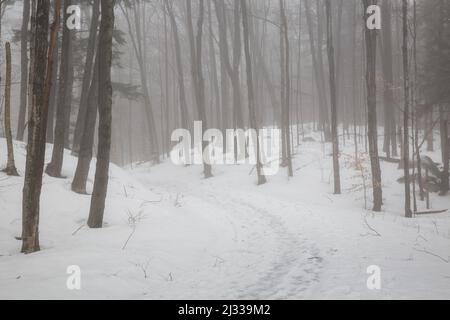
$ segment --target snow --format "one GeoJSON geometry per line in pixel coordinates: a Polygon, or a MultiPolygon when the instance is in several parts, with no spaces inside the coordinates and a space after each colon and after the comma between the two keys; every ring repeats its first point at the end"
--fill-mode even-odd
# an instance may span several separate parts
{"type": "MultiPolygon", "coordinates": [[[[200,166],[177,167],[169,162],[156,166],[138,165],[125,169],[112,165],[104,229],[91,231],[85,226],[91,197],[74,194],[69,189],[77,159],[66,153],[63,172],[68,179],[56,179],[45,176],[42,199],[40,233],[42,251],[31,255],[20,255],[20,241],[15,239],[21,233],[21,194],[23,178],[10,178],[0,173],[0,299],[229,299],[408,299],[450,299],[450,264],[446,261],[450,254],[450,213],[444,213],[407,219],[403,217],[403,185],[395,182],[402,174],[395,165],[382,162],[384,205],[382,214],[365,209],[361,181],[360,175],[352,164],[353,144],[348,140],[341,156],[343,195],[332,195],[331,147],[317,142],[305,142],[298,148],[294,162],[295,178],[288,179],[284,169],[276,176],[268,177],[268,184],[258,187],[250,165],[215,167],[213,179],[203,179],[200,166]],[[81,268],[81,290],[69,290],[66,285],[67,267],[75,264],[81,268]],[[381,290],[369,290],[366,284],[368,277],[367,268],[373,265],[379,266],[381,271],[381,290]]],[[[24,144],[16,143],[15,148],[18,169],[23,176],[25,159],[24,144]]],[[[433,209],[449,209],[450,198],[431,195],[433,209]]],[[[93,162],[88,190],[92,189],[94,166],[93,162]]],[[[6,156],[3,151],[0,155],[0,163],[5,164],[6,156]]],[[[0,150],[6,150],[5,141],[0,140],[0,150]]],[[[368,204],[370,209],[371,193],[368,189],[368,204]]],[[[48,145],[47,161],[51,153],[48,145]]]]}

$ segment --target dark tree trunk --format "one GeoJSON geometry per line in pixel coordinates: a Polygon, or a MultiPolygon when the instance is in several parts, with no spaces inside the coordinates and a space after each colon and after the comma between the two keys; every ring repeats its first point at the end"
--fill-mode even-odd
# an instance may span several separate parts
{"type": "Polygon", "coordinates": [[[5,46],[6,52],[6,68],[5,91],[5,99],[4,120],[4,124],[5,134],[7,142],[7,153],[8,151],[7,160],[7,164],[4,170],[5,173],[10,176],[18,176],[17,170],[15,166],[14,155],[14,151],[12,135],[11,126],[11,75],[12,71],[11,60],[11,46],[9,42],[6,42],[5,46]]]}
{"type": "Polygon", "coordinates": [[[72,191],[81,194],[87,194],[86,185],[89,173],[93,152],[94,137],[98,110],[98,101],[99,66],[98,55],[94,65],[93,77],[89,89],[87,102],[88,104],[85,114],[84,124],[84,128],[79,147],[79,152],[77,166],[72,184],[72,191]]]}
{"type": "Polygon", "coordinates": [[[327,32],[327,37],[328,59],[329,63],[330,85],[331,118],[331,128],[333,151],[333,162],[334,184],[334,194],[341,194],[340,170],[339,159],[339,143],[337,121],[337,107],[336,86],[335,63],[334,50],[333,43],[332,16],[331,4],[330,0],[325,0],[326,8],[327,32]]]}
{"type": "Polygon", "coordinates": [[[249,28],[247,7],[246,0],[240,0],[241,4],[242,14],[243,29],[244,39],[244,48],[246,63],[247,82],[249,115],[250,128],[256,130],[256,137],[253,138],[256,140],[256,158],[257,162],[256,166],[258,179],[258,185],[264,185],[267,181],[264,175],[261,161],[260,156],[261,158],[260,152],[261,148],[259,138],[259,127],[257,122],[255,101],[254,92],[252,66],[250,47],[249,32],[249,28]]]}
{"type": "Polygon", "coordinates": [[[408,47],[408,0],[402,0],[402,6],[403,26],[402,30],[403,34],[403,45],[402,49],[403,59],[404,91],[404,102],[403,119],[404,123],[403,136],[403,156],[405,180],[405,215],[408,219],[412,217],[411,203],[410,178],[410,171],[409,136],[410,100],[409,66],[408,47]]]}
{"type": "Polygon", "coordinates": [[[285,4],[284,0],[279,1],[281,16],[280,41],[281,57],[281,96],[282,122],[282,130],[283,156],[284,154],[283,164],[288,167],[288,176],[293,177],[293,172],[291,150],[290,120],[290,89],[291,85],[290,78],[290,61],[288,29],[287,19],[285,11],[285,4]]]}
{"type": "Polygon", "coordinates": [[[182,129],[183,128],[188,130],[190,128],[189,121],[189,116],[187,107],[187,103],[185,90],[183,65],[181,51],[181,46],[179,36],[178,28],[173,9],[172,5],[169,0],[165,0],[166,7],[168,12],[171,23],[175,47],[175,56],[177,68],[177,76],[179,95],[180,112],[182,129]]]}
{"type": "Polygon", "coordinates": [[[321,44],[318,43],[316,48],[313,27],[313,23],[311,10],[309,0],[304,0],[305,13],[307,22],[309,36],[310,48],[313,66],[314,72],[314,77],[317,88],[317,93],[319,100],[319,117],[320,127],[327,136],[329,136],[329,124],[328,113],[327,100],[324,96],[326,89],[323,81],[323,72],[321,77],[318,55],[319,57],[318,51],[322,49],[321,44]]]}
{"type": "MultiPolygon", "coordinates": [[[[382,188],[381,173],[378,150],[377,114],[376,97],[376,41],[377,31],[365,27],[366,55],[366,75],[367,97],[367,113],[369,153],[371,164],[373,195],[373,211],[380,212],[382,205],[382,188]]],[[[369,6],[378,4],[376,0],[363,0],[364,10],[364,18],[366,22],[368,18],[367,9],[369,6]]]]}
{"type": "Polygon", "coordinates": [[[384,101],[384,140],[383,149],[387,157],[397,156],[397,144],[396,133],[395,112],[394,89],[392,41],[392,34],[391,11],[392,5],[390,0],[383,0],[382,4],[383,20],[382,37],[380,37],[381,45],[382,66],[384,85],[383,97],[384,101]]]}
{"type": "Polygon", "coordinates": [[[445,195],[449,192],[449,180],[450,156],[449,139],[448,118],[447,113],[444,107],[440,106],[439,110],[440,124],[440,131],[441,149],[443,168],[443,173],[442,171],[440,194],[445,195]]]}
{"type": "Polygon", "coordinates": [[[21,30],[21,73],[20,94],[19,111],[19,115],[17,131],[17,140],[22,141],[24,140],[25,122],[27,110],[28,70],[28,54],[29,32],[29,27],[31,7],[31,1],[24,1],[23,4],[22,29],[21,30]]]}
{"type": "MultiPolygon", "coordinates": [[[[197,106],[197,113],[200,121],[202,122],[203,130],[207,130],[208,126],[206,117],[205,104],[205,86],[202,68],[202,41],[204,17],[204,0],[199,0],[199,16],[197,22],[197,34],[194,40],[194,32],[192,20],[192,9],[191,0],[186,0],[187,10],[187,22],[189,38],[191,63],[191,69],[194,86],[195,95],[195,99],[197,106]]],[[[212,177],[212,170],[211,165],[206,162],[208,161],[203,161],[204,171],[204,177],[208,178],[212,177]]],[[[205,151],[209,143],[203,140],[202,143],[202,151],[205,151]]]]}
{"type": "Polygon", "coordinates": [[[51,28],[50,45],[48,40],[49,28],[49,12],[50,4],[49,0],[37,0],[35,27],[33,23],[31,28],[35,28],[34,37],[34,47],[33,45],[36,62],[33,66],[33,93],[31,102],[32,110],[29,120],[28,140],[25,175],[23,192],[22,231],[22,253],[32,253],[40,250],[39,239],[39,223],[40,199],[44,166],[48,105],[52,82],[53,50],[56,44],[60,20],[60,16],[61,0],[56,0],[55,5],[55,20],[51,28]]]}
{"type": "Polygon", "coordinates": [[[47,143],[54,143],[54,130],[55,114],[59,85],[57,79],[58,78],[59,54],[60,41],[57,41],[56,44],[53,55],[54,56],[53,65],[52,69],[53,71],[52,79],[55,79],[55,81],[51,89],[49,107],[48,113],[47,128],[47,143]]]}
{"type": "Polygon", "coordinates": [[[75,127],[72,150],[74,154],[78,153],[85,125],[84,119],[88,108],[88,99],[93,72],[92,70],[95,58],[97,37],[100,12],[100,0],[94,0],[93,6],[91,23],[90,27],[88,45],[83,76],[81,94],[78,114],[75,127]]]}
{"type": "Polygon", "coordinates": [[[115,1],[107,0],[101,0],[101,10],[102,14],[100,28],[98,54],[101,59],[99,59],[99,76],[98,89],[99,115],[98,146],[97,159],[94,186],[91,202],[88,224],[89,228],[101,228],[103,224],[103,219],[105,207],[105,203],[108,187],[110,159],[111,139],[112,109],[112,92],[111,77],[112,55],[112,42],[114,26],[114,5],[115,1]]]}
{"type": "MultiPolygon", "coordinates": [[[[67,117],[70,112],[70,106],[72,90],[71,72],[73,72],[72,53],[72,38],[71,31],[64,22],[63,27],[62,51],[61,55],[59,81],[59,89],[57,101],[56,119],[54,135],[54,142],[51,161],[46,168],[46,173],[53,177],[61,177],[62,165],[63,165],[66,131],[69,130],[67,121],[67,117]]],[[[64,17],[63,21],[67,21],[70,15],[67,12],[67,8],[72,4],[72,0],[64,0],[64,17]]]]}

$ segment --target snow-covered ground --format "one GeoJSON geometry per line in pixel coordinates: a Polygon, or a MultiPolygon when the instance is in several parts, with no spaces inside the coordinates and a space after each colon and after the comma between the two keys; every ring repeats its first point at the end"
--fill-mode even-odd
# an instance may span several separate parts
{"type": "MultiPolygon", "coordinates": [[[[394,164],[382,163],[385,206],[381,214],[365,210],[361,174],[354,166],[353,145],[348,140],[341,159],[343,195],[333,196],[330,146],[323,147],[320,142],[303,142],[296,152],[294,165],[295,177],[289,180],[284,169],[264,186],[255,186],[256,176],[249,165],[214,167],[214,179],[203,180],[200,166],[176,167],[169,162],[157,166],[141,165],[125,170],[113,166],[105,216],[105,229],[91,230],[84,226],[88,213],[90,197],[77,195],[69,190],[76,162],[68,153],[64,166],[65,179],[44,178],[40,232],[42,251],[31,255],[20,255],[20,242],[14,238],[20,236],[22,178],[9,178],[0,173],[0,298],[117,299],[285,299],[308,298],[325,299],[450,298],[450,225],[450,213],[423,216],[410,219],[403,218],[403,186],[395,181],[403,175],[394,164]],[[67,290],[67,266],[76,265],[81,268],[82,290],[67,290]],[[381,290],[369,290],[366,284],[368,278],[367,267],[377,265],[381,271],[381,290]]],[[[450,208],[450,197],[431,196],[433,209],[450,208]]],[[[25,154],[24,145],[16,143],[16,155],[19,171],[23,175],[25,154]]],[[[0,141],[0,162],[5,163],[5,141],[0,141]]],[[[366,192],[370,209],[371,189],[366,192]]],[[[92,174],[88,184],[92,188],[92,174]]]]}

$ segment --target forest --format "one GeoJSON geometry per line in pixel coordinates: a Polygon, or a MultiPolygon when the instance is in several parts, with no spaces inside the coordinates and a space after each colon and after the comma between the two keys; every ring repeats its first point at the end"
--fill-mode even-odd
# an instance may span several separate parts
{"type": "Polygon", "coordinates": [[[450,298],[450,114],[450,0],[0,0],[0,299],[180,299],[359,299],[450,298]]]}

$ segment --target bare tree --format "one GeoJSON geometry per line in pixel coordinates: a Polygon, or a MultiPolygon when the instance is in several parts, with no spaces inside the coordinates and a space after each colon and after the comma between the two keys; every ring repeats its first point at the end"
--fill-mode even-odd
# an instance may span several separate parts
{"type": "Polygon", "coordinates": [[[339,159],[339,143],[337,123],[337,110],[336,87],[335,61],[333,41],[333,31],[331,3],[330,0],[325,0],[326,9],[327,31],[327,37],[328,59],[329,63],[330,85],[331,118],[331,128],[333,151],[333,162],[334,184],[334,194],[341,194],[340,170],[339,159]]]}
{"type": "MultiPolygon", "coordinates": [[[[70,108],[72,92],[72,83],[71,79],[73,71],[72,54],[72,38],[71,31],[64,22],[63,29],[62,50],[60,63],[59,84],[59,89],[57,101],[56,121],[55,125],[54,142],[52,153],[52,158],[46,169],[47,174],[53,177],[61,177],[62,165],[63,165],[66,131],[69,130],[67,120],[68,113],[70,113],[70,108]]],[[[70,15],[67,9],[72,3],[72,0],[64,0],[64,21],[67,21],[70,15]]]]}
{"type": "Polygon", "coordinates": [[[37,0],[36,15],[35,26],[31,26],[35,29],[33,42],[34,54],[36,61],[33,65],[33,93],[31,102],[32,110],[29,120],[28,141],[24,184],[23,193],[22,230],[22,253],[31,253],[40,250],[39,239],[39,223],[40,199],[44,166],[46,138],[47,118],[49,98],[52,84],[53,50],[56,44],[60,21],[61,0],[55,0],[55,8],[54,21],[51,28],[50,43],[48,39],[49,31],[49,12],[50,4],[49,0],[37,0]]]}
{"type": "Polygon", "coordinates": [[[31,5],[31,1],[24,1],[23,4],[22,27],[21,30],[21,75],[19,111],[19,117],[17,131],[17,140],[23,140],[24,136],[25,126],[25,122],[27,107],[27,100],[28,78],[28,54],[29,32],[29,28],[31,5]]]}
{"type": "MultiPolygon", "coordinates": [[[[367,116],[368,130],[369,152],[371,164],[373,195],[374,206],[373,207],[373,211],[377,212],[381,211],[382,201],[382,191],[381,172],[378,151],[377,113],[376,102],[376,39],[377,35],[376,30],[371,30],[367,27],[365,28],[366,56],[366,75],[367,97],[367,116]]],[[[368,18],[367,9],[371,6],[377,4],[377,0],[363,0],[364,12],[364,18],[366,22],[368,18]]]]}
{"type": "MultiPolygon", "coordinates": [[[[197,107],[197,113],[200,121],[202,122],[203,130],[207,130],[208,128],[205,106],[205,85],[202,68],[202,45],[203,29],[205,9],[204,6],[204,0],[199,0],[199,16],[197,22],[197,33],[194,40],[194,30],[192,20],[192,7],[191,0],[186,0],[187,14],[187,24],[190,48],[191,66],[191,71],[195,94],[195,99],[197,107]]],[[[204,172],[204,177],[208,178],[212,177],[212,172],[211,165],[207,163],[207,161],[203,160],[204,172]]],[[[205,151],[209,142],[202,140],[202,150],[205,151]]]]}
{"type": "Polygon", "coordinates": [[[254,91],[252,64],[250,48],[249,32],[249,28],[248,17],[250,14],[247,10],[246,0],[240,0],[241,7],[242,13],[243,31],[244,37],[244,48],[246,63],[247,82],[248,98],[249,117],[250,123],[250,128],[256,131],[254,139],[255,143],[255,149],[257,162],[256,167],[258,179],[258,185],[264,185],[267,181],[262,168],[260,151],[261,149],[259,138],[259,127],[257,123],[256,110],[254,94],[253,89],[254,91]]]}
{"type": "Polygon", "coordinates": [[[402,0],[402,15],[403,29],[402,27],[403,43],[402,51],[403,59],[404,102],[403,119],[403,159],[404,163],[405,185],[405,215],[408,219],[412,217],[411,203],[410,178],[410,159],[409,146],[410,142],[409,135],[409,121],[410,117],[409,110],[410,102],[409,104],[410,94],[409,70],[408,33],[408,0],[402,0]]]}
{"type": "Polygon", "coordinates": [[[7,165],[4,171],[7,175],[12,176],[18,176],[18,172],[15,166],[14,155],[14,150],[12,138],[11,123],[11,75],[12,71],[11,54],[11,46],[9,42],[6,42],[5,46],[6,52],[6,62],[5,97],[4,122],[5,128],[5,132],[7,143],[7,150],[8,154],[7,165]]]}
{"type": "Polygon", "coordinates": [[[101,0],[101,17],[98,54],[101,58],[98,63],[99,81],[98,89],[99,113],[98,146],[96,169],[94,185],[88,221],[87,225],[91,228],[101,228],[103,224],[103,219],[105,207],[105,201],[108,187],[109,175],[111,140],[112,108],[112,90],[111,77],[112,55],[112,42],[115,16],[114,15],[114,1],[108,0],[101,0]]]}

